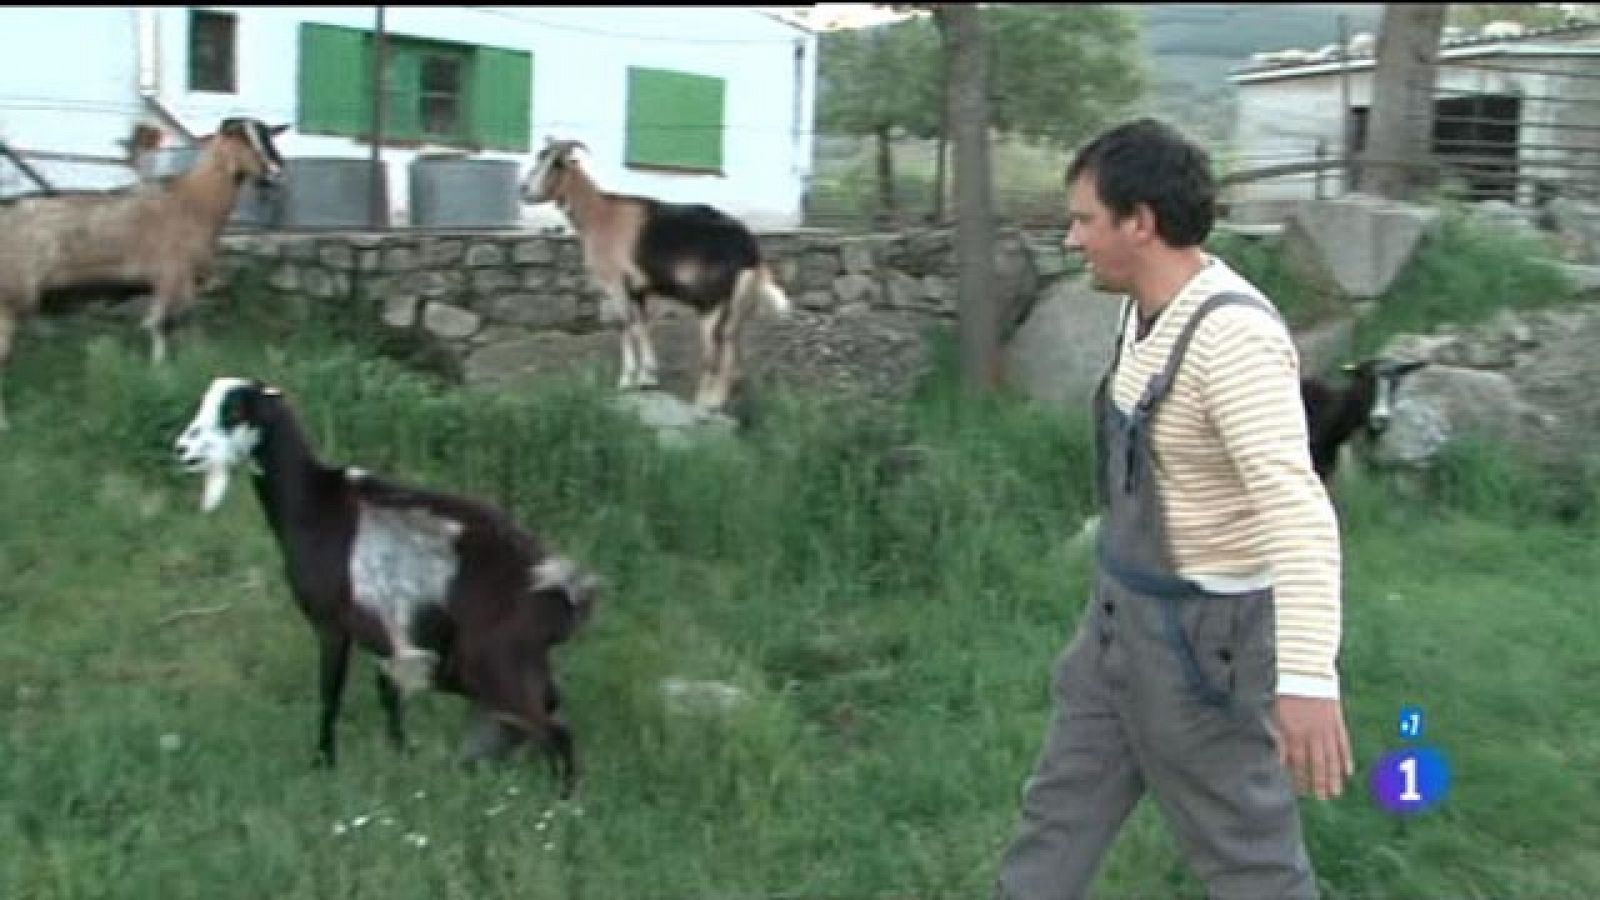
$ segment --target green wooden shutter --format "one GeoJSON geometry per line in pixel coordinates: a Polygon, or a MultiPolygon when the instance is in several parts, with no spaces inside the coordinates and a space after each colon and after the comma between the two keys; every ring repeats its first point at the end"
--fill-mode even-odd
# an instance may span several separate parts
{"type": "Polygon", "coordinates": [[[475,141],[490,149],[525,152],[531,147],[531,103],[533,79],[532,58],[529,53],[490,47],[477,47],[470,79],[470,128],[475,141]]]}
{"type": "Polygon", "coordinates": [[[631,164],[668,166],[718,171],[722,169],[725,86],[723,79],[667,70],[629,67],[629,77],[626,161],[631,164]]]}
{"type": "Polygon", "coordinates": [[[354,135],[370,128],[371,114],[371,69],[367,34],[357,30],[305,22],[300,31],[299,86],[297,130],[302,132],[354,135]]]}

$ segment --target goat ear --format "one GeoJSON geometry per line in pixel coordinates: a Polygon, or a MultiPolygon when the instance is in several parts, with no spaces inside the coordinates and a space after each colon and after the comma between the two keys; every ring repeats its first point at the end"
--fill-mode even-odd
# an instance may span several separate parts
{"type": "Polygon", "coordinates": [[[271,135],[276,136],[285,132],[290,128],[290,123],[284,123],[279,125],[270,127],[268,130],[271,135]]]}

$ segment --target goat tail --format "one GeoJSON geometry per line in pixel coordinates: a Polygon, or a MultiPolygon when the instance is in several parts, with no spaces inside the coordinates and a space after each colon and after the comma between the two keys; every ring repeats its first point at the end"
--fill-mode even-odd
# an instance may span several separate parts
{"type": "Polygon", "coordinates": [[[769,268],[765,263],[756,268],[740,273],[741,293],[748,291],[752,300],[762,300],[770,311],[780,316],[787,316],[792,309],[792,305],[787,294],[776,282],[769,268]]]}

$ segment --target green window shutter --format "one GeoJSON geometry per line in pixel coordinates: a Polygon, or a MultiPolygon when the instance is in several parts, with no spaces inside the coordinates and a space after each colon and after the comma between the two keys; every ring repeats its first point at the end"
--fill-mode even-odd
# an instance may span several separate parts
{"type": "Polygon", "coordinates": [[[506,151],[529,151],[531,143],[532,56],[526,52],[479,46],[475,52],[470,84],[470,118],[472,134],[477,141],[487,148],[506,151]]]}
{"type": "Polygon", "coordinates": [[[630,67],[629,74],[626,162],[630,164],[667,166],[720,171],[722,167],[725,87],[722,79],[675,71],[630,67]]]}
{"type": "Polygon", "coordinates": [[[421,52],[415,44],[390,38],[386,45],[385,64],[387,88],[383,127],[385,141],[396,140],[420,140],[422,136],[420,83],[421,75],[421,52]]]}
{"type": "Polygon", "coordinates": [[[311,23],[301,25],[300,40],[298,115],[297,130],[308,133],[357,134],[371,127],[371,68],[367,34],[357,30],[311,23]]]}

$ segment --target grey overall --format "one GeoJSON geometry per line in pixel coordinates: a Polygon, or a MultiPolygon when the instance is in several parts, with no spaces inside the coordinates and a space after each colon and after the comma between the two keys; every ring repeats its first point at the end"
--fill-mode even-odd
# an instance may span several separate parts
{"type": "Polygon", "coordinates": [[[1001,862],[996,895],[1007,900],[1065,900],[1085,897],[1106,850],[1148,786],[1189,862],[1213,898],[1288,900],[1318,897],[1289,775],[1278,759],[1270,719],[1277,680],[1272,590],[1225,594],[1210,592],[1175,574],[1150,439],[1152,418],[1169,392],[1198,322],[1215,307],[1236,302],[1269,308],[1244,294],[1220,294],[1202,303],[1181,332],[1162,371],[1152,378],[1131,414],[1116,409],[1110,386],[1120,359],[1121,345],[1095,395],[1097,483],[1102,511],[1096,582],[1074,637],[1052,672],[1055,706],[1041,754],[1024,792],[1019,829],[1001,862]]]}

